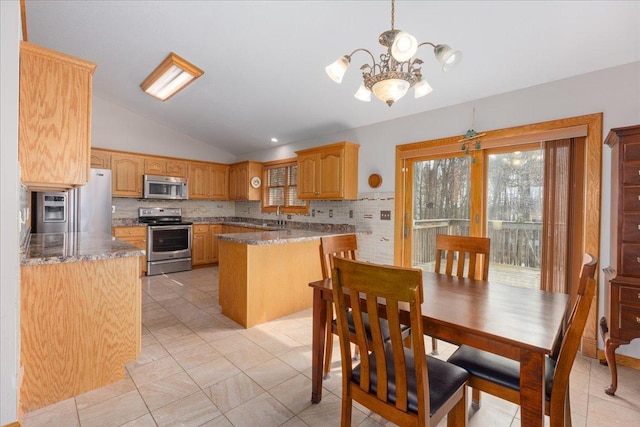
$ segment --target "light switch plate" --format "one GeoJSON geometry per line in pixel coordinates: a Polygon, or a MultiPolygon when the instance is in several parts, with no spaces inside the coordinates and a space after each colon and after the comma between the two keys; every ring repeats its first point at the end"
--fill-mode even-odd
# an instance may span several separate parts
{"type": "Polygon", "coordinates": [[[391,218],[391,211],[389,210],[381,210],[380,213],[380,219],[383,220],[390,220],[391,218]]]}

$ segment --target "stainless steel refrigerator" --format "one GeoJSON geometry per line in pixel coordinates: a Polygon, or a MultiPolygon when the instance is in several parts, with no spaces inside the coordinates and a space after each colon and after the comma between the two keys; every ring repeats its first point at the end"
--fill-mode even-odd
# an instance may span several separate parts
{"type": "Polygon", "coordinates": [[[32,192],[32,233],[89,232],[99,232],[111,234],[112,214],[112,180],[111,169],[91,169],[89,181],[86,185],[64,192],[32,192]]]}

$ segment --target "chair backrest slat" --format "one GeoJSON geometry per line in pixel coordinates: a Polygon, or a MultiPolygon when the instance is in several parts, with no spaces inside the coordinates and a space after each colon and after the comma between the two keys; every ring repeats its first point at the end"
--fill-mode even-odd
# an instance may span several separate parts
{"type": "Polygon", "coordinates": [[[468,278],[488,280],[489,265],[490,239],[482,237],[457,236],[440,234],[436,236],[436,251],[435,272],[441,272],[441,260],[443,257],[443,252],[446,253],[445,275],[454,275],[453,265],[457,259],[455,275],[459,277],[470,277],[468,278]],[[478,268],[478,262],[482,262],[481,274],[477,274],[478,268]],[[468,272],[465,276],[465,270],[468,272]]]}

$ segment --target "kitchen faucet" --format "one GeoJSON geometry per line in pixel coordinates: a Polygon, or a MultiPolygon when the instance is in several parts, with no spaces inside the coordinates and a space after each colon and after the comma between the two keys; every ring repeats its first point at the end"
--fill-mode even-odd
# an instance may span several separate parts
{"type": "Polygon", "coordinates": [[[278,218],[277,221],[277,225],[279,226],[283,226],[285,225],[284,220],[281,219],[282,209],[283,206],[281,205],[277,205],[276,208],[276,214],[278,218]]]}

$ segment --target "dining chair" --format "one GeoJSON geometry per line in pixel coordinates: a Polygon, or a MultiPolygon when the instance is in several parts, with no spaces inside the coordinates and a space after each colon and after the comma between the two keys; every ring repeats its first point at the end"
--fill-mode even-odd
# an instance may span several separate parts
{"type": "MultiPolygon", "coordinates": [[[[553,353],[545,358],[545,415],[550,416],[550,427],[571,426],[571,416],[569,394],[569,376],[578,350],[594,296],[596,286],[595,277],[598,260],[590,254],[585,254],[575,302],[553,353]]],[[[464,345],[461,345],[447,361],[465,369],[470,373],[469,386],[507,400],[513,403],[519,404],[520,392],[520,366],[518,361],[513,360],[464,345]]],[[[480,404],[479,400],[473,403],[474,407],[479,408],[480,404]]]]}
{"type": "MultiPolygon", "coordinates": [[[[444,274],[450,276],[465,277],[484,280],[488,280],[490,245],[490,239],[483,237],[460,236],[440,234],[436,236],[436,248],[435,273],[441,273],[442,259],[446,258],[444,274]]],[[[438,355],[438,346],[436,338],[432,338],[432,355],[438,355]]]]}
{"type": "Polygon", "coordinates": [[[400,267],[384,266],[334,257],[332,276],[342,362],[342,398],[341,427],[351,426],[353,400],[399,426],[436,426],[447,414],[447,423],[449,427],[466,425],[466,389],[468,374],[464,369],[444,361],[425,355],[421,308],[423,300],[421,270],[400,267]],[[363,349],[360,363],[354,367],[351,362],[351,331],[348,318],[353,319],[357,344],[363,349]],[[411,325],[411,348],[405,347],[401,327],[403,323],[411,325]],[[381,324],[384,320],[381,315],[385,316],[390,336],[389,340],[384,340],[381,324]],[[370,329],[368,332],[363,317],[367,313],[370,329]]]}
{"type": "MultiPolygon", "coordinates": [[[[356,261],[358,248],[357,243],[357,238],[355,234],[340,235],[321,237],[320,248],[321,267],[323,276],[323,279],[331,278],[331,270],[333,267],[333,257],[338,256],[356,261]]],[[[333,315],[334,311],[334,304],[328,301],[327,313],[330,313],[327,317],[325,352],[323,375],[327,379],[331,368],[333,347],[333,334],[337,334],[337,322],[333,315]]],[[[354,351],[354,358],[357,360],[359,356],[359,349],[357,344],[354,351]]],[[[406,338],[409,334],[409,328],[403,325],[403,333],[406,338]]],[[[386,338],[388,338],[387,328],[383,324],[383,331],[386,338]]],[[[365,324],[367,321],[367,317],[365,313],[365,324]]],[[[352,319],[350,321],[349,325],[353,325],[352,319]]]]}

